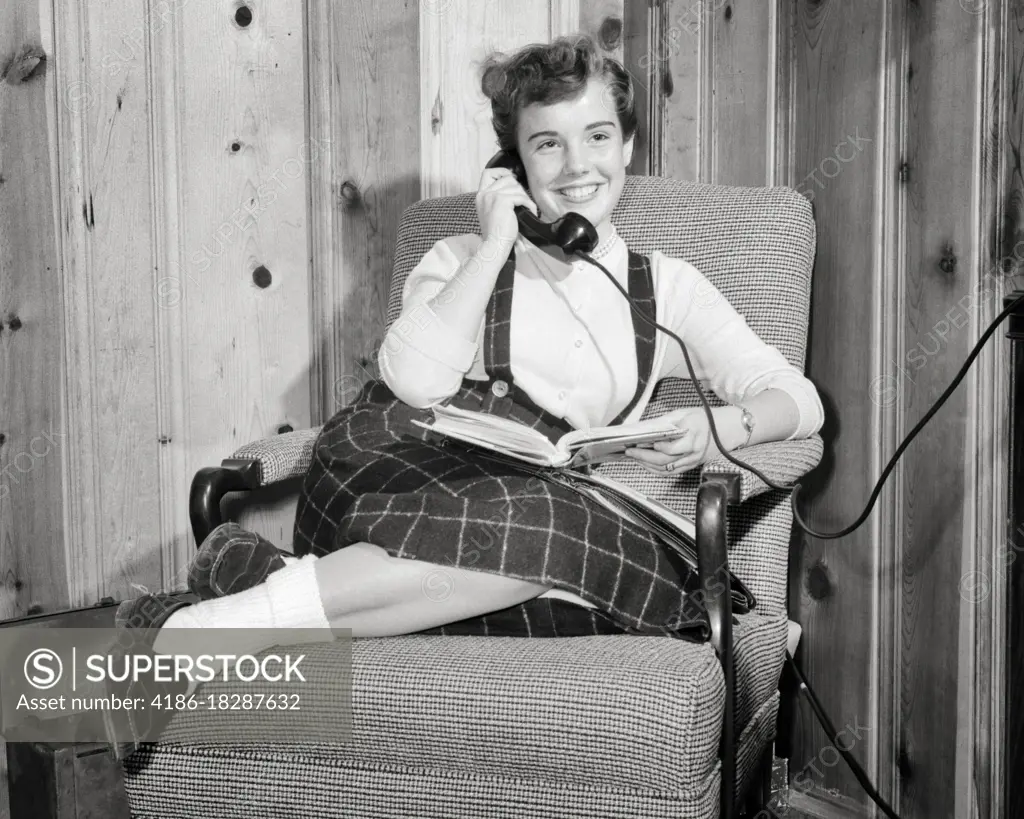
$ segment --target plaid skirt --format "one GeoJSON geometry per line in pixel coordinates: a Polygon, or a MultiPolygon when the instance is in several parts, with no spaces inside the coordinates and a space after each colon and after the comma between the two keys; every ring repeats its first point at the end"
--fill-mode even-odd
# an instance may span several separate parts
{"type": "MultiPolygon", "coordinates": [[[[295,553],[324,555],[360,541],[375,544],[394,556],[436,564],[441,585],[445,566],[493,573],[569,591],[598,607],[596,611],[553,598],[536,598],[518,606],[421,632],[443,634],[476,634],[545,637],[616,633],[662,634],[689,639],[705,639],[708,617],[687,595],[698,587],[695,573],[654,535],[570,488],[445,439],[410,422],[433,420],[433,412],[404,404],[382,381],[369,381],[354,403],[342,409],[323,427],[301,489],[294,534],[295,553]]],[[[466,381],[452,402],[472,410],[488,397],[466,381]]]]}

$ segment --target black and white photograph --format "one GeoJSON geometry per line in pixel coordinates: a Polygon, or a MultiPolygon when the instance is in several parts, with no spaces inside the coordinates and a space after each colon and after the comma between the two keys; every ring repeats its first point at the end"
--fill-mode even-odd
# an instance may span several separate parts
{"type": "Polygon", "coordinates": [[[0,0],[0,819],[1024,819],[1024,311],[1024,0],[0,0]]]}

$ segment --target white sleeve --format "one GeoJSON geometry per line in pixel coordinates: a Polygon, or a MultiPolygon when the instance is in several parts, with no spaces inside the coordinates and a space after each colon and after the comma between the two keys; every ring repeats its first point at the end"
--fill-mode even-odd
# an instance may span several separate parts
{"type": "MultiPolygon", "coordinates": [[[[799,410],[799,426],[787,440],[803,439],[819,431],[824,421],[824,412],[817,389],[797,368],[789,363],[778,349],[762,340],[709,280],[690,263],[657,254],[660,274],[672,278],[664,291],[671,293],[672,304],[664,311],[672,329],[685,343],[698,378],[708,382],[713,392],[725,402],[740,406],[755,395],[769,388],[779,389],[791,396],[799,410]]],[[[663,375],[689,379],[689,373],[679,345],[669,338],[663,375]]]]}
{"type": "Polygon", "coordinates": [[[465,258],[472,254],[480,240],[476,235],[466,235],[438,241],[409,274],[403,288],[401,313],[388,331],[378,353],[378,363],[383,380],[397,397],[413,407],[422,408],[436,404],[455,394],[472,365],[479,346],[479,332],[476,341],[468,341],[439,318],[427,303],[442,290],[458,270],[465,258]]]}

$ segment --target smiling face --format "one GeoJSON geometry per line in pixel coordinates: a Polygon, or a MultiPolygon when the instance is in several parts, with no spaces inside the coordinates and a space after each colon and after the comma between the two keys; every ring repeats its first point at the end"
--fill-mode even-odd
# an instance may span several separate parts
{"type": "Polygon", "coordinates": [[[520,155],[527,174],[530,192],[545,221],[552,221],[571,211],[579,213],[597,227],[600,238],[605,238],[611,230],[610,216],[622,192],[626,168],[632,156],[633,140],[624,141],[620,123],[609,102],[611,97],[604,79],[591,78],[580,95],[573,99],[548,105],[532,104],[521,109],[518,119],[517,142],[520,155]]]}

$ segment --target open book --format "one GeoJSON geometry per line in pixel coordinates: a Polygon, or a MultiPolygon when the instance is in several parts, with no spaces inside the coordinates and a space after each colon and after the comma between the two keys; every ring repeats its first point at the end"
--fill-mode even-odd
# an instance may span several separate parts
{"type": "Polygon", "coordinates": [[[431,425],[414,420],[413,423],[442,435],[484,448],[527,463],[544,466],[573,468],[624,457],[626,448],[649,446],[656,441],[678,438],[683,432],[670,421],[659,419],[573,431],[564,435],[553,444],[543,433],[519,422],[487,413],[465,410],[452,406],[437,405],[432,408],[436,419],[431,425]]]}

